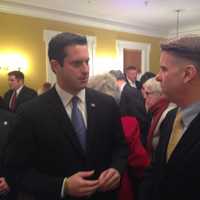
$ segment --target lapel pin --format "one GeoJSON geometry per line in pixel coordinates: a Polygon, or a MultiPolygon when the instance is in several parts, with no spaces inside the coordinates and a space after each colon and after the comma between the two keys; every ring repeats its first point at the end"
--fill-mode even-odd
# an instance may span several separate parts
{"type": "Polygon", "coordinates": [[[91,107],[93,107],[93,108],[97,106],[93,103],[91,103],[91,107]]]}
{"type": "Polygon", "coordinates": [[[6,125],[9,123],[6,121],[4,121],[3,124],[6,125]]]}

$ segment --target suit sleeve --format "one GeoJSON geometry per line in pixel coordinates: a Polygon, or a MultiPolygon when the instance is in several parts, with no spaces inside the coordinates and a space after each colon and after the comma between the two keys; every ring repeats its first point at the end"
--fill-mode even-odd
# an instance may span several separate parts
{"type": "Polygon", "coordinates": [[[128,159],[128,154],[129,152],[127,144],[125,140],[124,134],[123,134],[121,122],[120,118],[120,114],[119,109],[117,105],[113,100],[112,112],[113,114],[113,122],[111,125],[113,128],[113,147],[112,162],[111,167],[115,168],[121,173],[123,173],[127,165],[128,159]]]}
{"type": "Polygon", "coordinates": [[[4,165],[5,169],[6,179],[10,187],[20,192],[21,191],[26,192],[32,194],[40,194],[40,196],[47,195],[55,196],[55,200],[60,198],[62,184],[64,177],[54,177],[44,173],[36,170],[39,164],[37,161],[38,148],[37,147],[37,140],[34,134],[34,124],[29,118],[23,111],[22,107],[21,107],[18,114],[17,119],[14,130],[9,137],[4,157],[4,165]]]}

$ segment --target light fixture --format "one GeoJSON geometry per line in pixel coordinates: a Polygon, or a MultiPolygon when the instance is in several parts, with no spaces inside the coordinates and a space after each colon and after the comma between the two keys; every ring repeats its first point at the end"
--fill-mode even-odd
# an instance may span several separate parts
{"type": "Polygon", "coordinates": [[[28,64],[26,59],[21,55],[16,53],[0,53],[0,70],[7,71],[11,71],[16,70],[23,71],[27,68],[28,64]]]}
{"type": "Polygon", "coordinates": [[[176,34],[177,38],[179,38],[180,32],[180,13],[184,10],[178,9],[175,10],[176,14],[176,18],[177,16],[176,21],[176,34]]]}
{"type": "Polygon", "coordinates": [[[150,0],[144,0],[144,5],[147,7],[149,4],[150,0]]]}

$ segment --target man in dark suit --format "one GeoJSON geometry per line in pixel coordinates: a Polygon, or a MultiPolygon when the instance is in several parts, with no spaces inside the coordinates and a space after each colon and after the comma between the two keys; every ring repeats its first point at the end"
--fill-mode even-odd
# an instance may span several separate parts
{"type": "Polygon", "coordinates": [[[123,116],[132,116],[136,117],[139,123],[141,132],[141,140],[144,145],[145,145],[146,138],[148,130],[147,115],[145,108],[144,99],[139,89],[132,87],[128,86],[130,85],[126,83],[124,74],[119,70],[111,70],[110,73],[111,74],[117,79],[117,84],[121,93],[120,98],[120,103],[119,101],[121,114],[123,116]]]}
{"type": "Polygon", "coordinates": [[[179,106],[178,111],[174,110],[169,113],[166,119],[162,124],[160,134],[161,136],[159,145],[155,155],[155,158],[146,174],[141,192],[141,200],[159,200],[180,199],[185,200],[192,199],[196,199],[200,197],[199,183],[200,173],[200,136],[199,132],[200,128],[200,94],[199,90],[200,86],[200,36],[186,36],[184,37],[161,44],[160,72],[158,73],[157,78],[161,83],[163,91],[171,101],[175,103],[179,106]]]}
{"type": "Polygon", "coordinates": [[[140,81],[137,80],[138,71],[137,67],[133,65],[128,65],[130,66],[125,67],[125,76],[127,84],[131,87],[139,89],[141,88],[140,81]]]}
{"type": "Polygon", "coordinates": [[[11,198],[9,194],[10,188],[6,181],[5,177],[4,176],[3,159],[4,152],[5,148],[8,138],[9,132],[10,132],[12,127],[13,127],[14,121],[14,117],[15,117],[13,113],[8,112],[4,107],[3,108],[1,103],[0,106],[0,199],[6,199],[11,198]]]}
{"type": "Polygon", "coordinates": [[[8,81],[10,89],[5,93],[4,98],[4,99],[7,109],[11,111],[11,112],[15,112],[19,105],[27,101],[28,101],[37,96],[37,92],[32,89],[24,85],[24,75],[22,72],[18,71],[12,71],[8,73],[8,81]]]}
{"type": "Polygon", "coordinates": [[[20,191],[34,196],[37,200],[44,199],[52,200],[64,198],[65,199],[88,199],[97,200],[108,199],[113,200],[117,198],[117,194],[116,190],[119,185],[121,175],[126,167],[128,153],[127,146],[124,139],[120,122],[120,116],[118,107],[113,98],[104,94],[95,91],[86,87],[89,75],[89,58],[86,38],[79,35],[68,33],[62,33],[57,35],[50,41],[48,53],[52,69],[55,73],[57,78],[56,86],[44,94],[21,106],[18,112],[18,119],[15,129],[16,129],[9,141],[5,158],[5,162],[7,170],[7,179],[10,186],[20,191]]]}

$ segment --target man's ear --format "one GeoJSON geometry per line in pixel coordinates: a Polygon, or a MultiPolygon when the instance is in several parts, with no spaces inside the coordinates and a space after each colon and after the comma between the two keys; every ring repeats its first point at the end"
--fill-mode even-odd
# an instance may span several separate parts
{"type": "Polygon", "coordinates": [[[186,65],[184,71],[184,83],[188,83],[189,82],[193,79],[194,79],[198,72],[196,68],[193,64],[188,64],[190,65],[186,65]]]}
{"type": "Polygon", "coordinates": [[[60,65],[57,60],[53,59],[50,61],[50,63],[52,71],[56,74],[60,66],[60,65]]]}

